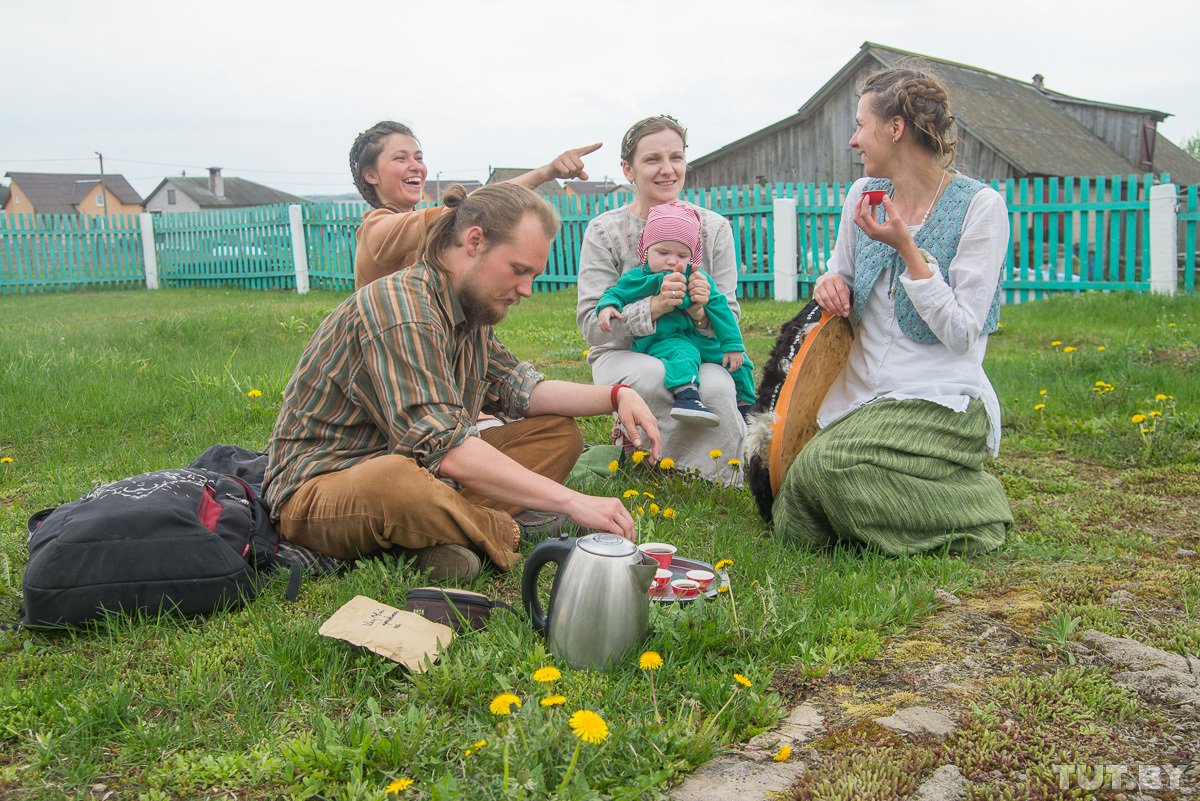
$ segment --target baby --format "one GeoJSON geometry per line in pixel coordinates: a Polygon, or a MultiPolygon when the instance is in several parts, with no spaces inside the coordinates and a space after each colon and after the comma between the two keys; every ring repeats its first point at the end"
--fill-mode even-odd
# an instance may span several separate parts
{"type": "MultiPolygon", "coordinates": [[[[634,339],[630,349],[659,358],[665,366],[665,385],[675,398],[670,416],[677,420],[711,427],[719,425],[719,417],[701,402],[698,381],[701,362],[722,364],[733,374],[739,410],[745,417],[755,401],[752,364],[746,355],[738,324],[725,297],[717,288],[711,277],[701,272],[709,286],[709,298],[704,305],[695,304],[685,291],[677,306],[657,319],[654,333],[634,339]],[[714,335],[710,337],[699,332],[693,317],[702,307],[705,311],[714,335]]],[[[703,256],[699,213],[690,205],[676,202],[652,207],[638,243],[638,256],[641,266],[626,271],[614,286],[605,292],[597,305],[598,322],[603,331],[610,332],[613,319],[623,319],[622,310],[627,303],[661,294],[665,274],[673,272],[689,277],[703,256]]]]}

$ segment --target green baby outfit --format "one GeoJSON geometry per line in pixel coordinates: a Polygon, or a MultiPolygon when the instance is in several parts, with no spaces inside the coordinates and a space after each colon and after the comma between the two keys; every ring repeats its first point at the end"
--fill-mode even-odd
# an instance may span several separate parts
{"type": "MultiPolygon", "coordinates": [[[[664,365],[666,373],[665,384],[669,390],[698,382],[699,366],[702,362],[721,364],[725,353],[746,351],[736,319],[729,307],[727,299],[717,288],[711,277],[702,272],[710,287],[710,298],[705,308],[715,336],[708,337],[698,331],[694,322],[683,310],[692,304],[686,295],[681,306],[657,319],[654,333],[633,339],[631,350],[658,358],[664,365]]],[[[626,304],[659,294],[666,273],[651,272],[646,264],[623,273],[615,285],[603,294],[596,308],[597,313],[610,306],[622,310],[626,304]]],[[[753,404],[756,396],[753,374],[753,365],[747,355],[738,371],[731,371],[739,404],[753,404]]]]}

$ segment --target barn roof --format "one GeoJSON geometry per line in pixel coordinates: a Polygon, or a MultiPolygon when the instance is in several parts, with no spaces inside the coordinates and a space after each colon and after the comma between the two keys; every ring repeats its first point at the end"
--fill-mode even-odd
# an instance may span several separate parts
{"type": "MultiPolygon", "coordinates": [[[[930,64],[951,92],[953,109],[961,129],[993,149],[1018,170],[1027,174],[1064,175],[1125,174],[1142,172],[1057,104],[1073,104],[1125,111],[1151,116],[1158,122],[1170,115],[1160,111],[1078,98],[971,66],[865,41],[858,54],[829,79],[796,113],[693,161],[693,166],[701,166],[807,119],[864,68],[896,66],[916,59],[930,64]]],[[[1168,169],[1156,160],[1156,170],[1168,169]]]]}
{"type": "Polygon", "coordinates": [[[1081,175],[1138,173],[1142,170],[1116,152],[1090,130],[1056,105],[1051,95],[1069,102],[1097,105],[1155,115],[1160,120],[1168,115],[1151,110],[1097,103],[1041,90],[1034,85],[974,67],[868,43],[863,44],[864,50],[886,67],[896,67],[913,58],[930,62],[950,91],[953,111],[960,127],[996,151],[1021,172],[1034,175],[1081,175]]]}
{"type": "Polygon", "coordinates": [[[1156,170],[1169,173],[1173,182],[1184,186],[1188,186],[1200,184],[1200,161],[1160,133],[1156,133],[1154,160],[1156,170]]]}

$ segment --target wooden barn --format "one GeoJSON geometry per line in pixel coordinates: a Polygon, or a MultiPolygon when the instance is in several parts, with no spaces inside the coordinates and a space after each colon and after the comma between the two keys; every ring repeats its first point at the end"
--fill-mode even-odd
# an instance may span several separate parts
{"type": "Polygon", "coordinates": [[[873,71],[921,62],[946,84],[959,125],[958,170],[983,180],[1049,176],[1122,175],[1169,172],[1175,182],[1185,185],[1200,183],[1200,162],[1155,130],[1169,113],[1072,97],[1046,88],[1041,74],[1026,83],[975,67],[865,42],[858,53],[793,115],[688,163],[688,182],[692,188],[790,182],[846,182],[863,176],[859,155],[847,145],[854,127],[858,85],[873,71]]]}

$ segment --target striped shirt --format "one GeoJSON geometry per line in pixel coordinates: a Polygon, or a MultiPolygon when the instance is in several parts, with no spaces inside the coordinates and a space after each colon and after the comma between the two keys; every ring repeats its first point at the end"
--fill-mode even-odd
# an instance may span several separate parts
{"type": "Polygon", "coordinates": [[[315,332],[289,382],[269,446],[264,491],[276,517],[286,502],[305,481],[386,454],[408,455],[436,476],[445,453],[478,433],[474,424],[481,410],[517,417],[525,415],[532,389],[544,377],[528,363],[518,361],[495,337],[492,327],[469,325],[448,275],[431,266],[420,264],[371,283],[335,308],[315,332]]]}

